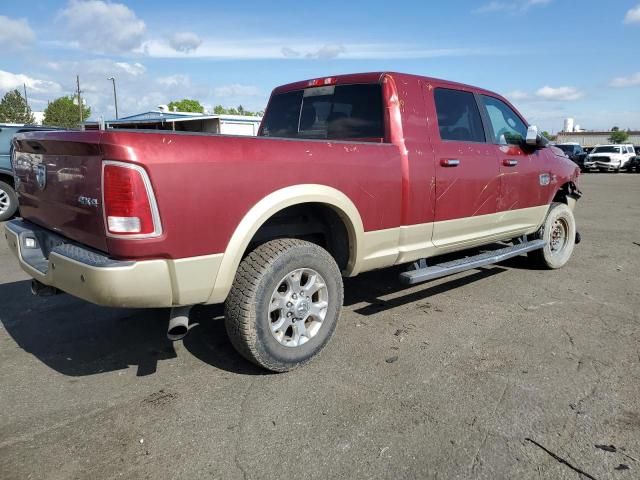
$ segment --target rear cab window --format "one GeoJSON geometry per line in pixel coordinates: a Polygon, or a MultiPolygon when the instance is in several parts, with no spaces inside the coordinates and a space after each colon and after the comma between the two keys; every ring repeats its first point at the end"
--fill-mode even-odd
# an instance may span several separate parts
{"type": "Polygon", "coordinates": [[[481,142],[485,142],[486,140],[479,109],[473,93],[464,91],[444,88],[436,88],[434,94],[438,125],[441,140],[446,141],[481,142]]]}
{"type": "Polygon", "coordinates": [[[306,139],[320,139],[380,141],[384,138],[384,127],[382,93],[381,84],[350,84],[314,87],[276,94],[272,96],[268,109],[263,120],[259,135],[267,137],[276,137],[306,139]]]}

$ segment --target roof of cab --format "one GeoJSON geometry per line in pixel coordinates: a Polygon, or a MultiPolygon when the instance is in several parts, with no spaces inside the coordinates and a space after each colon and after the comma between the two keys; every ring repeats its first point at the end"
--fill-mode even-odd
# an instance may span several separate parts
{"type": "Polygon", "coordinates": [[[430,82],[443,86],[495,96],[502,97],[494,92],[477,87],[465,84],[437,78],[404,73],[386,71],[388,72],[371,72],[336,75],[330,75],[291,83],[279,86],[273,90],[273,94],[281,93],[308,88],[313,80],[331,79],[331,83],[338,85],[342,84],[365,83],[377,83],[381,81],[384,75],[388,75],[397,80],[406,79],[404,80],[415,79],[429,83],[430,82]]]}

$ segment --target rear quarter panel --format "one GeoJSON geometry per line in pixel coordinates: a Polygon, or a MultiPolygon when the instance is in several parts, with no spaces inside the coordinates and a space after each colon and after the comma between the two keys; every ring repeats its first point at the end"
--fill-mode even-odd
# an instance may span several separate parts
{"type": "Polygon", "coordinates": [[[108,238],[108,250],[112,255],[123,258],[182,258],[223,252],[234,230],[253,205],[274,191],[293,185],[306,184],[320,184],[330,186],[345,193],[359,210],[365,231],[398,227],[401,217],[401,164],[399,149],[391,144],[313,140],[292,140],[257,137],[240,137],[166,133],[112,132],[103,133],[102,148],[104,159],[136,162],[148,170],[158,204],[163,225],[163,235],[158,238],[138,241],[108,238]]]}

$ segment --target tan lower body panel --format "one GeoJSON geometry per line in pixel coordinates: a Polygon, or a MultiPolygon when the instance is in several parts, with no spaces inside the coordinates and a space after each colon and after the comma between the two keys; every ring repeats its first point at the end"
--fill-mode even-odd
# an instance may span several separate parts
{"type": "Polygon", "coordinates": [[[352,275],[362,272],[408,262],[429,257],[462,250],[501,240],[508,240],[515,237],[535,232],[542,224],[549,207],[545,205],[530,208],[501,212],[492,214],[425,224],[421,224],[364,233],[362,246],[363,256],[360,269],[352,275]]]}
{"type": "Polygon", "coordinates": [[[132,262],[126,265],[111,267],[98,267],[86,264],[54,252],[50,254],[48,268],[46,274],[32,267],[22,258],[19,237],[11,229],[6,229],[9,247],[19,260],[21,268],[34,279],[85,300],[100,305],[116,307],[142,308],[169,307],[179,305],[189,305],[206,302],[211,293],[223,254],[218,254],[174,260],[161,259],[132,262]]]}
{"type": "MultiPolygon", "coordinates": [[[[7,228],[9,246],[18,258],[24,271],[39,281],[96,304],[108,306],[143,308],[223,302],[231,287],[233,278],[223,278],[221,268],[225,253],[173,260],[160,259],[134,262],[126,266],[108,267],[96,267],[53,253],[49,256],[49,268],[46,275],[33,268],[22,259],[17,235],[7,228]]],[[[542,223],[548,210],[548,205],[448,221],[407,226],[363,233],[356,249],[357,257],[354,268],[346,274],[353,276],[359,273],[478,246],[495,241],[506,240],[536,231],[542,223]]]]}

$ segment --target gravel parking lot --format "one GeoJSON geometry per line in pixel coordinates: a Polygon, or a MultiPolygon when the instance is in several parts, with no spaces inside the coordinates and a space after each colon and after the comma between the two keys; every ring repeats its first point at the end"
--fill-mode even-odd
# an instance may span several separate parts
{"type": "Polygon", "coordinates": [[[217,308],[199,308],[192,314],[201,322],[184,341],[173,344],[165,339],[167,312],[100,308],[65,295],[49,298],[31,297],[27,276],[20,271],[2,239],[0,252],[0,475],[3,479],[134,478],[469,478],[640,479],[640,174],[594,174],[582,176],[583,197],[576,214],[583,240],[568,267],[554,272],[529,270],[524,258],[405,289],[397,281],[397,270],[376,272],[345,281],[346,307],[332,342],[319,359],[304,368],[285,374],[267,374],[244,361],[230,346],[217,308]]]}

